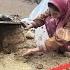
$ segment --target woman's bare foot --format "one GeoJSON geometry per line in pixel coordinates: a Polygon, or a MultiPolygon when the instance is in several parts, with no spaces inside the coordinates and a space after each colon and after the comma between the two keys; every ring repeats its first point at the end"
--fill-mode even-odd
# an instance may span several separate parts
{"type": "Polygon", "coordinates": [[[24,47],[23,51],[21,48],[16,54],[15,52],[15,55],[22,56],[26,56],[31,55],[35,53],[40,51],[40,50],[37,46],[36,48],[26,49],[24,47]]]}
{"type": "Polygon", "coordinates": [[[23,55],[24,56],[36,53],[37,52],[41,50],[37,47],[37,48],[28,49],[23,55]]]}
{"type": "Polygon", "coordinates": [[[13,55],[17,55],[20,56],[20,57],[24,55],[24,53],[28,50],[25,48],[21,49],[19,49],[18,52],[17,52],[13,55]]]}
{"type": "Polygon", "coordinates": [[[23,56],[27,56],[28,55],[33,54],[32,49],[28,49],[24,54],[23,52],[23,56]]]}

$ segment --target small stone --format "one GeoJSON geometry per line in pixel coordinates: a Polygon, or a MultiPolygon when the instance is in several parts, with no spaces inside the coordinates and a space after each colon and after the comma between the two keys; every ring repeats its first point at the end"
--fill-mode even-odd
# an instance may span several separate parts
{"type": "Polygon", "coordinates": [[[41,64],[39,64],[35,67],[38,69],[43,69],[43,65],[41,64]]]}
{"type": "Polygon", "coordinates": [[[24,60],[23,63],[27,63],[28,61],[29,60],[24,60]]]}
{"type": "Polygon", "coordinates": [[[38,56],[42,56],[44,53],[43,52],[39,52],[38,55],[38,56]]]}
{"type": "Polygon", "coordinates": [[[26,38],[29,39],[34,39],[34,33],[30,31],[29,30],[26,34],[26,38]]]}

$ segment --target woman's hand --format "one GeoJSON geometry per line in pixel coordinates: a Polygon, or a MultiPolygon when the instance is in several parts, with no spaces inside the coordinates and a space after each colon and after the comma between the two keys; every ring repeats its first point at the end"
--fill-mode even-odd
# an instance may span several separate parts
{"type": "Polygon", "coordinates": [[[25,30],[29,30],[29,29],[34,27],[32,26],[34,25],[30,24],[26,26],[25,30]]]}
{"type": "Polygon", "coordinates": [[[27,19],[29,18],[25,18],[20,21],[24,24],[25,24],[25,30],[30,30],[28,29],[33,28],[33,24],[31,24],[35,22],[32,20],[27,19]]]}

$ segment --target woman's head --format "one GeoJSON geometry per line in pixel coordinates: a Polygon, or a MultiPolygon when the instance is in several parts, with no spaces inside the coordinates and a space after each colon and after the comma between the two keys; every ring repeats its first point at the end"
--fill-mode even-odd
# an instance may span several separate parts
{"type": "Polygon", "coordinates": [[[67,4],[66,0],[49,0],[48,5],[50,14],[54,17],[57,18],[63,15],[65,15],[65,14],[67,10],[67,4]]]}
{"type": "Polygon", "coordinates": [[[53,4],[52,3],[48,3],[49,11],[51,15],[52,16],[56,18],[60,17],[60,12],[58,8],[53,4]]]}

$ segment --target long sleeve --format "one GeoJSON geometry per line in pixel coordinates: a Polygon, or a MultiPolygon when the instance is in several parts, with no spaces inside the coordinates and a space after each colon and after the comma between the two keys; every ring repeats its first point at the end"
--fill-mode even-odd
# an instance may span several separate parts
{"type": "Polygon", "coordinates": [[[33,23],[33,27],[36,28],[41,26],[45,24],[45,20],[49,15],[50,17],[49,10],[46,10],[44,13],[40,14],[37,18],[33,20],[35,23],[33,23]]]}

